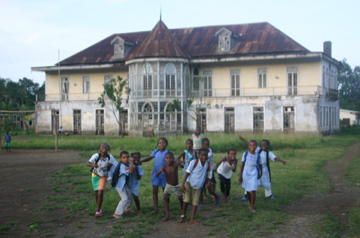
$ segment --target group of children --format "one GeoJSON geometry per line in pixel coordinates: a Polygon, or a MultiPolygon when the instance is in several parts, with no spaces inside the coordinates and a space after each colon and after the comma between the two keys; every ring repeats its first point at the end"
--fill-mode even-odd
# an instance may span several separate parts
{"type": "MultiPolygon", "coordinates": [[[[236,149],[228,149],[226,157],[215,164],[213,153],[210,147],[210,142],[208,138],[203,138],[197,131],[191,139],[187,139],[185,143],[185,149],[176,159],[172,152],[167,149],[169,143],[165,137],[159,138],[156,149],[152,151],[150,156],[142,158],[139,152],[130,153],[126,151],[120,151],[119,162],[109,153],[110,147],[106,144],[101,144],[98,152],[91,157],[88,164],[91,168],[92,183],[96,199],[96,208],[95,217],[103,216],[102,207],[105,183],[109,180],[118,193],[121,199],[116,208],[113,217],[118,218],[129,212],[132,199],[140,213],[140,201],[139,196],[140,180],[144,173],[140,164],[153,160],[153,167],[151,175],[152,193],[154,211],[158,213],[159,201],[158,196],[159,188],[163,189],[163,198],[165,215],[164,220],[170,220],[170,198],[172,194],[177,197],[181,213],[180,222],[186,222],[187,208],[191,202],[192,208],[190,222],[195,224],[195,218],[198,206],[204,194],[208,193],[213,197],[215,205],[219,205],[220,197],[215,191],[216,184],[215,171],[217,172],[224,203],[228,201],[231,188],[231,178],[237,167],[236,149]],[[178,171],[181,167],[184,180],[180,181],[178,171]]],[[[248,149],[243,155],[239,181],[246,192],[246,197],[249,202],[250,211],[255,212],[256,191],[260,185],[264,187],[266,197],[273,198],[271,190],[271,177],[269,160],[286,163],[269,151],[269,141],[263,140],[258,148],[256,141],[252,140],[248,143],[248,149]]]]}

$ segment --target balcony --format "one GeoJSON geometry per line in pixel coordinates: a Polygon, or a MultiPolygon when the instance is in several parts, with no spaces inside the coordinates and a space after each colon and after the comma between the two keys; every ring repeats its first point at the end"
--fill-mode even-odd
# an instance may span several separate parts
{"type": "Polygon", "coordinates": [[[102,92],[94,92],[92,93],[85,93],[87,94],[81,93],[71,93],[67,94],[55,93],[46,93],[45,96],[45,101],[91,101],[98,100],[102,92]]]}
{"type": "Polygon", "coordinates": [[[278,87],[256,88],[239,88],[235,89],[225,88],[216,88],[210,89],[192,90],[190,93],[190,97],[196,98],[209,97],[218,98],[241,97],[248,97],[271,96],[310,96],[312,95],[317,96],[322,94],[320,86],[314,85],[316,86],[287,87],[278,87]]]}

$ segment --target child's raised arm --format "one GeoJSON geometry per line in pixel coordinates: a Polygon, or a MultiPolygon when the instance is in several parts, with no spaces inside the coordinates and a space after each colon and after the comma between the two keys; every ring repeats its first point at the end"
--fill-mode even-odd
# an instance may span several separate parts
{"type": "Polygon", "coordinates": [[[281,162],[284,166],[287,162],[286,161],[281,159],[278,157],[276,157],[275,160],[275,162],[281,162]]]}
{"type": "Polygon", "coordinates": [[[147,157],[146,157],[142,159],[140,159],[140,164],[144,163],[142,162],[147,162],[153,159],[155,157],[152,155],[147,157]]]}

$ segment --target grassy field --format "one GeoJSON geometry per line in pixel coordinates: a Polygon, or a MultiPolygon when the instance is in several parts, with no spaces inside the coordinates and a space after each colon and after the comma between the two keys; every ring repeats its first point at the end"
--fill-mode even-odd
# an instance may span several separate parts
{"type": "MultiPolygon", "coordinates": [[[[206,200],[199,212],[199,219],[208,229],[210,234],[226,233],[230,237],[253,237],[271,233],[277,225],[285,223],[290,217],[281,208],[309,193],[314,192],[325,193],[329,188],[328,179],[321,169],[326,160],[332,160],[340,157],[348,145],[360,140],[358,129],[337,135],[324,137],[313,135],[245,135],[248,139],[253,138],[258,140],[264,137],[270,139],[275,153],[289,163],[285,166],[277,163],[272,163],[273,183],[273,191],[276,197],[276,201],[264,201],[263,189],[258,192],[257,208],[258,212],[252,215],[248,210],[247,204],[240,201],[240,197],[243,192],[237,181],[238,170],[232,181],[231,201],[216,208],[212,205],[210,200],[206,200]]],[[[89,136],[65,136],[59,139],[60,149],[70,149],[82,151],[81,155],[84,159],[84,164],[72,165],[53,175],[52,182],[53,194],[49,195],[47,204],[43,209],[50,211],[64,208],[68,219],[73,219],[79,216],[93,216],[95,204],[91,187],[89,171],[85,164],[90,155],[95,152],[100,142],[106,142],[110,144],[114,155],[123,149],[130,151],[141,151],[145,156],[156,146],[156,138],[129,138],[89,136]]],[[[152,231],[153,225],[161,220],[162,214],[151,214],[152,208],[150,177],[152,164],[148,163],[143,166],[145,170],[145,175],[141,183],[141,198],[143,214],[139,216],[132,215],[115,224],[110,222],[110,217],[119,200],[117,193],[112,189],[108,188],[105,193],[104,211],[108,214],[96,224],[100,226],[105,224],[110,227],[109,236],[139,237],[152,231]]],[[[243,144],[238,140],[236,135],[229,134],[209,134],[216,160],[220,160],[228,149],[233,147],[238,149],[238,159],[244,150],[243,144]]],[[[13,148],[25,148],[52,149],[54,144],[52,136],[14,136],[13,148]]],[[[169,148],[178,154],[182,151],[184,142],[188,135],[169,137],[169,148]]],[[[354,208],[350,215],[349,234],[359,232],[360,210],[354,208]]],[[[349,180],[353,183],[359,183],[359,176],[360,162],[356,159],[348,174],[349,180]]],[[[171,198],[171,210],[174,217],[179,216],[177,199],[171,198]]],[[[325,226],[320,232],[328,234],[325,226]]],[[[335,222],[329,219],[329,223],[335,222]]]]}

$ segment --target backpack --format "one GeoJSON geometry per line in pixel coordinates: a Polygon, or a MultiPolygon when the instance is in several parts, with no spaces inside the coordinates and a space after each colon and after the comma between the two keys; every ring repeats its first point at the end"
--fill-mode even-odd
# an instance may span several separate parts
{"type": "MultiPolygon", "coordinates": [[[[100,159],[100,154],[98,154],[98,156],[95,160],[95,165],[97,165],[97,164],[100,159]]],[[[106,156],[107,160],[110,160],[110,156],[108,153],[106,156]]],[[[90,168],[90,172],[91,174],[94,170],[94,167],[90,168]]]]}
{"type": "MultiPolygon", "coordinates": [[[[257,177],[259,180],[262,176],[262,166],[260,162],[260,153],[257,153],[257,156],[256,167],[258,175],[257,177]]],[[[245,165],[248,153],[248,151],[245,152],[244,161],[244,165],[245,165]]]]}
{"type": "Polygon", "coordinates": [[[114,187],[116,186],[120,177],[119,172],[120,174],[120,168],[122,163],[120,161],[115,168],[113,173],[111,182],[111,186],[114,187]]]}
{"type": "MultiPolygon", "coordinates": [[[[269,151],[267,150],[265,150],[266,153],[266,164],[268,169],[270,182],[271,182],[271,171],[270,166],[269,155],[269,151]]],[[[264,150],[260,149],[258,153],[259,153],[259,156],[263,150],[264,152],[264,150]]]]}

